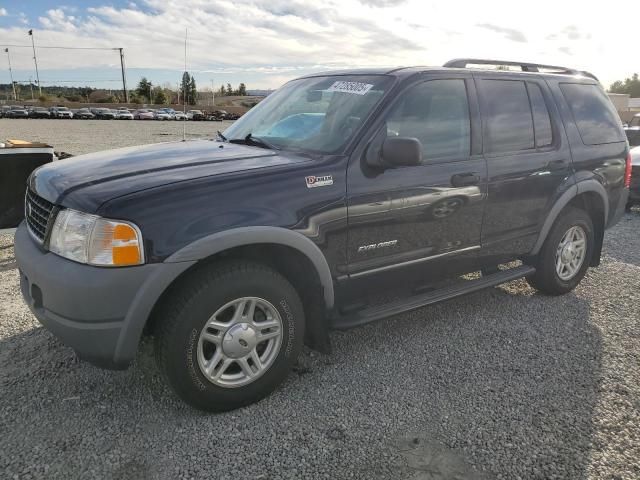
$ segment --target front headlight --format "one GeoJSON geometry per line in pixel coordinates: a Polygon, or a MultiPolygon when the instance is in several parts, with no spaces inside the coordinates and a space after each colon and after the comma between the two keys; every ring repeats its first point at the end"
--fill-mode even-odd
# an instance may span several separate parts
{"type": "Polygon", "coordinates": [[[61,256],[77,262],[98,266],[125,266],[144,264],[143,245],[139,229],[132,223],[107,219],[69,209],[59,211],[51,233],[48,250],[61,256]]]}

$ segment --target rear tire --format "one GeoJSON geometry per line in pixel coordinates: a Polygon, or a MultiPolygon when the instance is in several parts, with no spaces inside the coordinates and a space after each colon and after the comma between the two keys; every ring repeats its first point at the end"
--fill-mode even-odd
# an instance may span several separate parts
{"type": "Polygon", "coordinates": [[[194,407],[208,411],[225,411],[241,407],[260,400],[274,390],[286,377],[302,349],[305,323],[303,308],[297,292],[285,278],[277,272],[263,265],[245,261],[233,261],[197,271],[185,280],[167,299],[156,330],[155,349],[157,363],[178,396],[194,407]]]}
{"type": "Polygon", "coordinates": [[[552,295],[560,295],[570,292],[579,284],[589,267],[594,249],[594,232],[592,220],[584,210],[568,207],[560,215],[552,227],[538,255],[530,262],[536,269],[536,273],[527,278],[528,283],[534,288],[544,293],[552,295]]]}

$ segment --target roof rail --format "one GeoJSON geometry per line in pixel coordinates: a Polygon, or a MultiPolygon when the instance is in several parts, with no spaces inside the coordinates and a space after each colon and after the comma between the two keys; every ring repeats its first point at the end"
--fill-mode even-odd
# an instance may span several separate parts
{"type": "Polygon", "coordinates": [[[449,68],[467,68],[468,65],[483,65],[506,66],[511,66],[520,67],[523,72],[540,72],[540,70],[547,70],[551,73],[570,75],[580,75],[588,77],[598,81],[596,76],[589,72],[566,67],[550,65],[511,61],[481,59],[465,58],[461,58],[448,61],[442,66],[449,68]]]}

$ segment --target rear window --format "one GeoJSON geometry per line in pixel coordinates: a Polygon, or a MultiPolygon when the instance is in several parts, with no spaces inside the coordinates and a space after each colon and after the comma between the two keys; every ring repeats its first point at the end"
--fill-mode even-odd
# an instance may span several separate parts
{"type": "Polygon", "coordinates": [[[485,102],[487,120],[486,143],[486,151],[496,153],[533,149],[535,145],[533,119],[525,82],[508,80],[483,80],[480,84],[485,102]]]}
{"type": "Polygon", "coordinates": [[[563,94],[573,114],[574,119],[584,144],[593,145],[620,142],[625,140],[618,115],[613,106],[599,86],[586,84],[571,84],[565,83],[560,85],[563,94]]]}

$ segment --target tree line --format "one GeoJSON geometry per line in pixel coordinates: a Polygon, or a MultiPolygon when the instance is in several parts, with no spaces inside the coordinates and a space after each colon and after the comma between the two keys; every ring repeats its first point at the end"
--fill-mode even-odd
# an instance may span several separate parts
{"type": "Polygon", "coordinates": [[[636,98],[640,97],[640,78],[638,74],[634,73],[631,77],[627,78],[623,81],[619,80],[612,83],[609,89],[609,92],[612,93],[629,94],[631,98],[636,98]]]}

